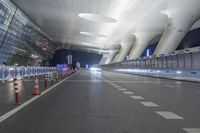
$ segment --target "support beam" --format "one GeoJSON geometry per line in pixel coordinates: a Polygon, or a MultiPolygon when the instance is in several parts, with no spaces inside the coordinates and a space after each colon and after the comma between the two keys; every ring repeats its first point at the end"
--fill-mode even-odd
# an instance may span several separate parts
{"type": "Polygon", "coordinates": [[[104,53],[101,60],[100,59],[99,65],[101,65],[105,64],[105,63],[107,59],[108,57],[109,59],[109,53],[104,53]]]}
{"type": "Polygon", "coordinates": [[[162,13],[166,14],[168,17],[168,24],[165,30],[157,47],[155,51],[154,50],[154,55],[167,54],[175,50],[183,39],[188,31],[195,22],[199,19],[200,15],[200,8],[185,8],[183,9],[172,9],[168,11],[163,11],[162,13]]]}
{"type": "Polygon", "coordinates": [[[106,64],[110,64],[113,60],[115,56],[116,56],[119,51],[117,50],[110,50],[109,56],[108,57],[105,63],[106,64]]]}
{"type": "Polygon", "coordinates": [[[149,44],[150,41],[158,35],[161,33],[158,32],[138,32],[140,33],[136,33],[134,34],[136,38],[135,42],[129,54],[129,60],[135,59],[140,57],[149,44]]]}
{"type": "Polygon", "coordinates": [[[129,53],[133,45],[135,38],[133,35],[131,35],[125,38],[121,41],[121,46],[118,56],[117,56],[115,61],[113,62],[120,62],[124,60],[129,53]]]}

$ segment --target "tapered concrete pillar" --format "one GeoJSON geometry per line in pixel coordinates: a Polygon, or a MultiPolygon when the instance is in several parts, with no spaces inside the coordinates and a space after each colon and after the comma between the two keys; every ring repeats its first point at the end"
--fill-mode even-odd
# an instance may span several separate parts
{"type": "Polygon", "coordinates": [[[117,50],[110,50],[110,52],[108,58],[106,60],[105,64],[109,64],[112,63],[112,62],[114,58],[117,54],[119,51],[117,50]]]}
{"type": "Polygon", "coordinates": [[[120,62],[124,60],[129,53],[133,45],[135,38],[133,35],[131,35],[125,38],[121,41],[121,47],[118,55],[117,56],[115,61],[113,62],[120,62]]]}
{"type": "Polygon", "coordinates": [[[100,60],[99,65],[101,65],[105,64],[106,61],[109,56],[109,53],[103,53],[102,59],[100,60]]]}
{"type": "Polygon", "coordinates": [[[200,9],[198,8],[185,8],[183,9],[175,9],[167,11],[163,11],[162,13],[165,13],[168,17],[168,24],[165,30],[157,47],[154,53],[154,55],[167,54],[175,50],[183,39],[188,31],[195,22],[199,19],[200,15],[200,9]]]}
{"type": "Polygon", "coordinates": [[[135,43],[134,43],[132,48],[129,54],[129,55],[128,59],[130,60],[135,59],[140,57],[149,44],[150,41],[158,35],[161,33],[158,32],[141,32],[133,34],[135,35],[135,43]]]}

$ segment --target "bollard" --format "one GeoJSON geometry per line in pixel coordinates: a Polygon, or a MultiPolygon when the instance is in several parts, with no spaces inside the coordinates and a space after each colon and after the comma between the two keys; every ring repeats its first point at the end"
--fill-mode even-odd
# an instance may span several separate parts
{"type": "Polygon", "coordinates": [[[14,87],[15,97],[15,102],[18,106],[20,104],[19,99],[19,93],[17,81],[17,78],[14,78],[13,83],[14,83],[14,87]]]}
{"type": "Polygon", "coordinates": [[[51,76],[51,85],[55,84],[54,83],[54,73],[52,73],[51,76]]]}
{"type": "Polygon", "coordinates": [[[38,81],[38,75],[36,75],[35,78],[35,83],[33,91],[34,96],[35,95],[40,95],[40,93],[38,81]]]}
{"type": "Polygon", "coordinates": [[[46,90],[48,81],[48,76],[49,75],[45,74],[45,80],[44,87],[46,90]]]}
{"type": "Polygon", "coordinates": [[[56,73],[56,83],[58,83],[58,79],[59,77],[58,73],[56,73]]]}

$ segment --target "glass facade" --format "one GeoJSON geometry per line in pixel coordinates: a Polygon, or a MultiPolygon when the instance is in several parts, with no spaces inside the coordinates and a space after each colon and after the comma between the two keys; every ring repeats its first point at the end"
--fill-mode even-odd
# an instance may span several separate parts
{"type": "Polygon", "coordinates": [[[56,48],[56,44],[46,37],[37,25],[32,22],[28,17],[9,0],[0,0],[0,64],[4,63],[5,61],[6,65],[12,65],[16,64],[21,65],[36,65],[40,63],[40,62],[52,57],[53,53],[56,48]]]}

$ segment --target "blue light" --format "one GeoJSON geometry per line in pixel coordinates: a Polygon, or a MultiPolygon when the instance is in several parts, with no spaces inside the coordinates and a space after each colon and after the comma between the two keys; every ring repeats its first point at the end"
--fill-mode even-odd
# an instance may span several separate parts
{"type": "Polygon", "coordinates": [[[147,49],[146,54],[146,56],[150,56],[150,49],[147,49]]]}

